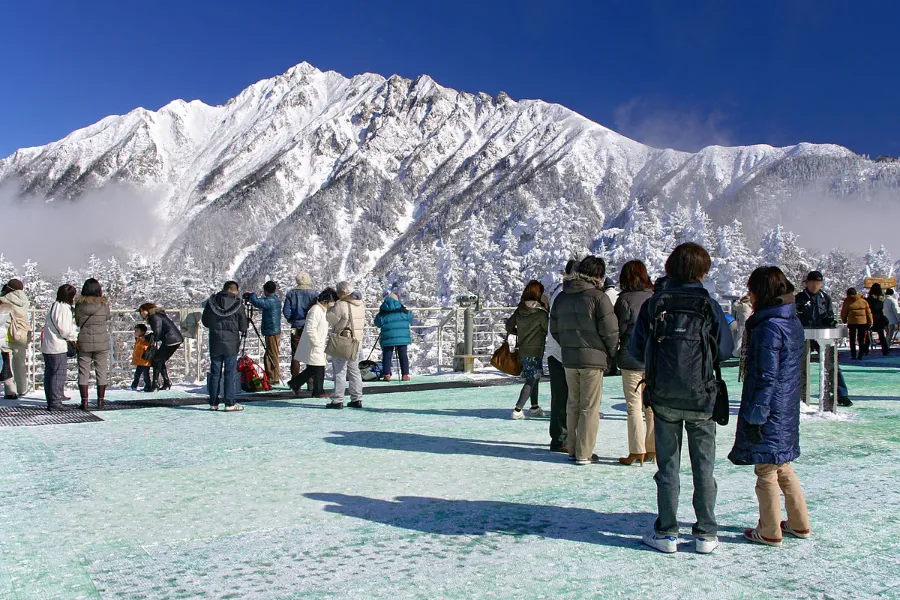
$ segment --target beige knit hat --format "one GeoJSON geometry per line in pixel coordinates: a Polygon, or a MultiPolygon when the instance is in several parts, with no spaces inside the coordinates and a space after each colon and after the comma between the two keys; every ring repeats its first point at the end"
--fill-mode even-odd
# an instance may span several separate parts
{"type": "Polygon", "coordinates": [[[305,272],[301,272],[295,278],[297,286],[303,288],[310,288],[312,284],[311,276],[305,272]]]}

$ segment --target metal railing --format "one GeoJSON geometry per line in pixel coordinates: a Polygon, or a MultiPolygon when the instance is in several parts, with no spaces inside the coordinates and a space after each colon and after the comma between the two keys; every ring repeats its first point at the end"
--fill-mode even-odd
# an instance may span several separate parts
{"type": "MultiPolygon", "coordinates": [[[[423,307],[409,309],[412,314],[411,335],[412,341],[409,347],[410,364],[414,373],[441,373],[448,370],[461,370],[457,358],[461,353],[464,323],[464,308],[423,307]]],[[[169,309],[165,312],[181,330],[186,340],[181,350],[172,357],[167,364],[173,383],[201,383],[205,381],[209,366],[206,329],[201,325],[188,332],[182,327],[189,314],[196,314],[199,322],[200,307],[180,309],[169,309]]],[[[134,326],[144,322],[134,310],[113,309],[109,326],[110,349],[109,386],[121,386],[131,382],[134,369],[131,365],[134,341],[134,326]]],[[[490,358],[495,348],[505,336],[505,320],[514,311],[514,307],[487,307],[476,311],[473,344],[473,354],[477,360],[490,358]]],[[[26,366],[31,389],[42,388],[44,366],[40,351],[40,338],[46,314],[46,310],[30,310],[29,317],[32,339],[26,355],[26,366]]],[[[374,326],[374,319],[378,312],[377,308],[366,309],[366,321],[361,348],[361,359],[370,357],[378,363],[382,358],[378,342],[380,330],[374,326]]],[[[279,348],[282,376],[286,381],[289,376],[291,358],[290,345],[290,328],[283,328],[279,348]]],[[[261,363],[265,350],[264,341],[258,338],[251,326],[246,342],[246,354],[261,363]]],[[[68,380],[77,380],[77,363],[73,360],[68,362],[68,380]]],[[[261,313],[253,310],[253,320],[259,329],[261,313]]]]}

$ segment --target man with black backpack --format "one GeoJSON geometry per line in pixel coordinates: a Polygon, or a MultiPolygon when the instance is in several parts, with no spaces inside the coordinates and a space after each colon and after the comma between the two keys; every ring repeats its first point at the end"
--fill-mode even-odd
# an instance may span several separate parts
{"type": "Polygon", "coordinates": [[[646,381],[644,400],[654,411],[655,442],[658,471],[655,475],[659,516],[652,531],[644,536],[643,543],[665,553],[677,551],[678,522],[677,515],[680,491],[680,464],[683,430],[687,431],[694,486],[693,504],[697,520],[692,531],[698,553],[710,553],[718,546],[715,507],[717,488],[714,473],[716,423],[712,419],[718,388],[715,368],[718,363],[729,358],[733,351],[733,339],[721,308],[700,283],[711,267],[711,258],[705,248],[693,243],[684,243],[675,248],[665,264],[668,280],[664,289],[655,293],[641,309],[628,350],[631,355],[645,363],[646,381]]]}

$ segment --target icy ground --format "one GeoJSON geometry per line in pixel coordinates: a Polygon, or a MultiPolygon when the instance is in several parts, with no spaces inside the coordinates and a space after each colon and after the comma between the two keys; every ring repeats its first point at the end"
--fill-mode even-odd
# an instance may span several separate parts
{"type": "MultiPolygon", "coordinates": [[[[733,439],[734,425],[719,429],[717,468],[721,546],[712,556],[697,556],[688,542],[691,518],[689,473],[684,473],[681,513],[684,542],[678,554],[668,557],[642,547],[638,538],[651,526],[655,510],[654,466],[620,467],[613,459],[626,453],[623,397],[618,377],[606,380],[598,449],[604,464],[578,468],[548,450],[547,419],[513,422],[508,417],[517,388],[505,387],[366,396],[366,410],[326,411],[310,400],[255,402],[239,414],[212,413],[199,407],[103,411],[103,423],[0,428],[0,597],[7,598],[460,598],[900,598],[900,391],[900,360],[880,359],[843,369],[857,405],[843,411],[846,421],[805,416],[801,433],[803,455],[795,464],[809,504],[814,536],[808,541],[786,539],[782,550],[745,544],[739,533],[756,522],[753,468],[732,466],[725,458],[733,439]]],[[[724,371],[734,402],[739,394],[735,368],[724,371]]],[[[548,407],[548,386],[543,385],[542,404],[548,407]]]]}

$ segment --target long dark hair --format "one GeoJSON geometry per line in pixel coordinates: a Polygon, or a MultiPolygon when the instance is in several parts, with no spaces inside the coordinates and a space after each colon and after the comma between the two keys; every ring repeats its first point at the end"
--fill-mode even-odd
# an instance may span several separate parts
{"type": "Polygon", "coordinates": [[[782,304],[781,297],[794,291],[794,287],[781,270],[777,266],[758,267],[753,271],[747,282],[748,290],[754,294],[755,300],[753,306],[754,312],[769,306],[782,304]]]}
{"type": "Polygon", "coordinates": [[[89,278],[84,282],[81,293],[81,297],[102,297],[102,287],[99,281],[93,278],[89,278]]]}
{"type": "Polygon", "coordinates": [[[531,280],[526,285],[524,289],[520,300],[519,307],[525,308],[526,302],[531,301],[541,302],[542,297],[544,293],[544,287],[542,283],[536,280],[531,280]]]}

